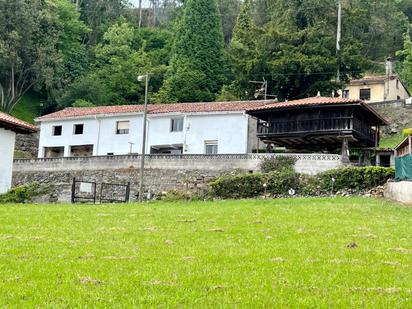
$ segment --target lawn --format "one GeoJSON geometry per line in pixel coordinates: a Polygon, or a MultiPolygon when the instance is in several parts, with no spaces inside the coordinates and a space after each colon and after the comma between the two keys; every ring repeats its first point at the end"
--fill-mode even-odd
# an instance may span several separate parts
{"type": "Polygon", "coordinates": [[[160,202],[145,204],[95,206],[83,205],[0,205],[0,307],[229,307],[382,308],[410,308],[412,303],[412,208],[382,200],[354,198],[319,199],[315,198],[262,201],[238,201],[175,203],[160,202]]]}

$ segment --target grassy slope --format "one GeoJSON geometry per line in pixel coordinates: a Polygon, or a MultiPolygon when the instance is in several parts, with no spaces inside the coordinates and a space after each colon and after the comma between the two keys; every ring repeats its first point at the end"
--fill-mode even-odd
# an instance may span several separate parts
{"type": "Polygon", "coordinates": [[[402,134],[397,134],[395,135],[389,136],[385,136],[381,138],[380,143],[380,148],[390,148],[392,149],[396,147],[404,138],[402,134]]]}
{"type": "Polygon", "coordinates": [[[30,123],[34,123],[34,118],[38,117],[40,114],[40,110],[41,98],[37,95],[32,93],[28,93],[30,94],[25,95],[15,107],[12,112],[12,115],[20,119],[30,123]]]}
{"type": "Polygon", "coordinates": [[[181,307],[300,307],[327,308],[334,307],[407,308],[412,302],[412,237],[411,233],[412,209],[381,200],[354,198],[259,201],[235,201],[183,204],[156,203],[147,205],[105,206],[64,205],[60,206],[0,206],[0,273],[0,306],[84,307],[145,306],[181,307]],[[345,247],[354,241],[358,247],[352,249],[345,247]]]}

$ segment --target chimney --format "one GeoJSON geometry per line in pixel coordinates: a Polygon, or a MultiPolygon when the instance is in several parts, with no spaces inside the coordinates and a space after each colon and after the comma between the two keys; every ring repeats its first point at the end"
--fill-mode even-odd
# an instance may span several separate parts
{"type": "Polygon", "coordinates": [[[389,78],[393,75],[393,66],[391,57],[388,57],[386,60],[385,64],[386,70],[386,77],[389,78]]]}

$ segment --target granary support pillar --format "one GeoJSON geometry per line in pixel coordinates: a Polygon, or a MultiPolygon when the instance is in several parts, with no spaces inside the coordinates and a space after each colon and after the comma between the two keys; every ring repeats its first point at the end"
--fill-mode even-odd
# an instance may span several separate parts
{"type": "Polygon", "coordinates": [[[348,139],[347,137],[343,137],[342,142],[341,158],[341,162],[344,164],[350,164],[349,149],[348,139]]]}

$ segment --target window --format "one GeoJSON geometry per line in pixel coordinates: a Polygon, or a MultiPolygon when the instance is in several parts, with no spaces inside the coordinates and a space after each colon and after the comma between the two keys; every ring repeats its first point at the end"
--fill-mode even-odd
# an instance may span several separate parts
{"type": "Polygon", "coordinates": [[[216,141],[205,141],[205,154],[217,154],[218,152],[218,142],[216,141]]]}
{"type": "Polygon", "coordinates": [[[82,124],[75,124],[74,127],[74,133],[75,135],[79,135],[83,134],[84,129],[84,125],[82,124]]]}
{"type": "Polygon", "coordinates": [[[349,98],[349,90],[343,90],[342,97],[345,98],[349,98]]]}
{"type": "Polygon", "coordinates": [[[175,119],[171,119],[171,132],[179,132],[183,131],[183,118],[173,118],[175,119]]]}
{"type": "Polygon", "coordinates": [[[396,80],[396,88],[399,89],[399,80],[396,80]]]}
{"type": "Polygon", "coordinates": [[[371,89],[369,88],[367,89],[360,89],[360,100],[362,100],[369,101],[371,98],[371,89]]]}
{"type": "Polygon", "coordinates": [[[62,134],[62,126],[53,126],[53,128],[52,135],[55,136],[61,136],[62,134]]]}
{"type": "Polygon", "coordinates": [[[121,134],[129,134],[129,121],[118,121],[116,127],[116,134],[120,135],[121,134]]]}

